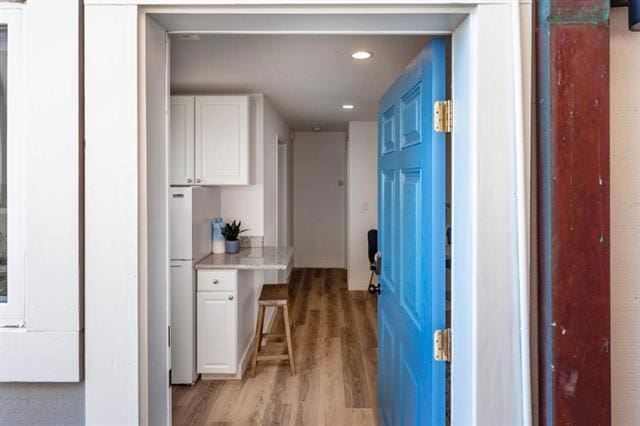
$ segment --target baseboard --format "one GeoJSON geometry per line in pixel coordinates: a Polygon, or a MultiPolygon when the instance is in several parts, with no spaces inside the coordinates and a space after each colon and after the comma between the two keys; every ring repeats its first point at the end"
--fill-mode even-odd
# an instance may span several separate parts
{"type": "Polygon", "coordinates": [[[348,282],[348,290],[353,291],[364,291],[368,290],[369,282],[367,281],[355,281],[351,280],[349,281],[348,282]]]}

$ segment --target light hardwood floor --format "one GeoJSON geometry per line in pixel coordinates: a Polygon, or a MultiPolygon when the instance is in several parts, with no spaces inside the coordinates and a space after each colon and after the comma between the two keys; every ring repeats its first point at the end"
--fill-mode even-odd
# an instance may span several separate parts
{"type": "MultiPolygon", "coordinates": [[[[242,381],[199,381],[193,386],[173,386],[173,425],[331,425],[376,425],[377,373],[377,319],[376,298],[365,292],[348,292],[346,281],[346,271],[342,269],[295,269],[291,281],[291,295],[294,347],[297,375],[292,378],[287,362],[271,363],[265,362],[259,363],[255,378],[247,372],[242,381]]],[[[282,321],[279,317],[273,327],[280,328],[282,321]]]]}

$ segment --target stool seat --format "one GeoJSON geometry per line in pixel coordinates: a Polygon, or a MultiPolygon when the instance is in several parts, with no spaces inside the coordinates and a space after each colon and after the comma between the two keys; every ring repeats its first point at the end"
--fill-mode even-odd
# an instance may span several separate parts
{"type": "Polygon", "coordinates": [[[289,360],[291,374],[295,376],[295,367],[290,325],[290,321],[288,305],[288,284],[265,284],[258,299],[258,314],[252,364],[252,375],[255,376],[257,361],[280,360],[289,360]],[[284,326],[285,332],[284,336],[276,333],[263,333],[265,311],[266,307],[271,307],[283,310],[284,326]],[[285,337],[287,349],[287,354],[279,355],[259,355],[263,338],[276,338],[285,337]]]}
{"type": "Polygon", "coordinates": [[[281,305],[286,305],[288,302],[288,284],[268,284],[264,285],[258,300],[258,304],[266,306],[281,305]]]}

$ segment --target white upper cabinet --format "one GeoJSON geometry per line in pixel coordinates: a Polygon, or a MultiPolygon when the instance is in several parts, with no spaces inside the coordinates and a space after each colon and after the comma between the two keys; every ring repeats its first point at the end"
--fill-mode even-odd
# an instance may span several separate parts
{"type": "Polygon", "coordinates": [[[195,101],[193,96],[171,96],[170,147],[171,150],[170,155],[171,162],[170,173],[170,183],[173,185],[185,185],[194,184],[195,178],[194,165],[195,167],[194,154],[194,132],[195,118],[194,111],[195,101]]]}
{"type": "Polygon", "coordinates": [[[196,183],[206,185],[245,185],[249,183],[248,175],[249,127],[249,100],[247,96],[197,96],[196,100],[195,143],[195,167],[196,183]]]}
{"type": "Polygon", "coordinates": [[[171,109],[171,185],[249,185],[249,96],[172,96],[171,109]]]}

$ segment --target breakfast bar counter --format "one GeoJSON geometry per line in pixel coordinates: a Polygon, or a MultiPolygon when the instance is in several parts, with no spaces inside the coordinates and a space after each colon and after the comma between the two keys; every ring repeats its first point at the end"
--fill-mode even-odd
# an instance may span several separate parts
{"type": "Polygon", "coordinates": [[[253,247],[251,248],[242,248],[238,254],[212,254],[195,264],[195,269],[221,269],[244,270],[285,270],[289,268],[293,259],[294,247],[253,247]]]}

